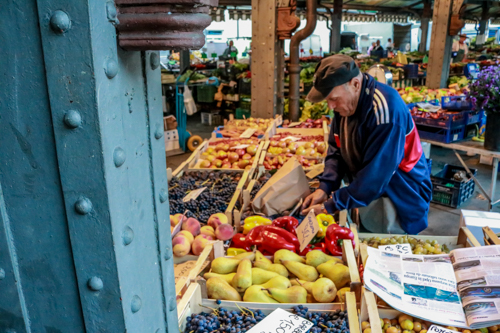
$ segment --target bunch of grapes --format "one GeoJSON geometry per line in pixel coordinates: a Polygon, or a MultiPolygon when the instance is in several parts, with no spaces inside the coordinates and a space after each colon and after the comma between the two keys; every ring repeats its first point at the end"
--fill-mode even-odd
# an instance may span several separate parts
{"type": "MultiPolygon", "coordinates": [[[[174,177],[169,184],[169,192],[170,214],[182,214],[187,210],[186,216],[195,218],[202,223],[206,223],[211,215],[216,213],[225,212],[236,190],[237,185],[241,177],[241,174],[232,174],[227,172],[217,171],[205,171],[201,172],[195,171],[186,172],[179,178],[174,177]],[[187,202],[183,202],[183,198],[191,191],[198,189],[203,187],[207,187],[195,200],[191,200],[187,202]]],[[[239,202],[236,202],[236,208],[239,208],[239,202]]]]}
{"type": "Polygon", "coordinates": [[[398,236],[393,236],[389,238],[374,237],[367,239],[362,239],[362,243],[366,244],[369,246],[377,248],[382,245],[406,244],[410,244],[413,254],[422,254],[427,255],[449,253],[449,250],[446,244],[441,245],[435,240],[423,240],[415,238],[410,236],[404,235],[400,235],[398,236]]]}
{"type": "Polygon", "coordinates": [[[199,314],[193,314],[186,318],[186,327],[185,332],[188,333],[192,332],[201,333],[225,332],[226,333],[242,333],[248,331],[265,317],[264,313],[260,310],[254,311],[247,309],[240,311],[235,310],[231,311],[221,307],[210,313],[203,312],[199,314]]]}
{"type": "Polygon", "coordinates": [[[348,317],[346,313],[342,311],[338,310],[331,312],[308,312],[308,308],[303,306],[301,305],[293,307],[294,312],[298,315],[312,322],[315,325],[308,332],[315,333],[349,333],[348,321],[348,317]]]}

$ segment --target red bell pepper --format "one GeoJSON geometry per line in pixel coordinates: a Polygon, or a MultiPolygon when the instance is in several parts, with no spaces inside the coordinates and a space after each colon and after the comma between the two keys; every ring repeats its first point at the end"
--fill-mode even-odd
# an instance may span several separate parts
{"type": "Polygon", "coordinates": [[[287,242],[284,238],[270,231],[265,230],[261,232],[263,241],[260,247],[264,250],[272,254],[281,249],[286,249],[295,252],[295,244],[287,242]]]}
{"type": "Polygon", "coordinates": [[[298,255],[304,256],[309,252],[313,251],[314,250],[318,250],[323,252],[326,253],[326,247],[324,242],[320,242],[322,243],[312,244],[308,244],[307,247],[298,255]]]}
{"type": "Polygon", "coordinates": [[[241,233],[238,233],[233,236],[231,246],[236,248],[240,248],[245,250],[247,251],[251,251],[251,248],[253,245],[250,241],[245,235],[241,233]]]}
{"type": "Polygon", "coordinates": [[[351,240],[353,247],[355,246],[354,235],[352,231],[348,228],[340,226],[336,224],[331,224],[327,229],[325,239],[326,248],[331,255],[338,256],[342,256],[342,242],[344,239],[351,240]]]}
{"type": "Polygon", "coordinates": [[[296,235],[296,229],[299,225],[299,221],[295,218],[291,216],[283,216],[285,217],[280,217],[274,220],[273,219],[272,225],[278,227],[282,228],[296,235]]]}
{"type": "Polygon", "coordinates": [[[300,248],[300,244],[298,239],[296,235],[293,234],[293,233],[278,227],[274,226],[264,226],[263,231],[268,231],[276,234],[282,237],[288,242],[294,244],[295,248],[296,248],[294,252],[298,253],[300,248]]]}
{"type": "Polygon", "coordinates": [[[248,237],[246,239],[253,245],[259,246],[262,242],[262,238],[260,235],[261,232],[265,226],[263,225],[259,225],[261,226],[257,226],[250,230],[246,237],[248,237]]]}

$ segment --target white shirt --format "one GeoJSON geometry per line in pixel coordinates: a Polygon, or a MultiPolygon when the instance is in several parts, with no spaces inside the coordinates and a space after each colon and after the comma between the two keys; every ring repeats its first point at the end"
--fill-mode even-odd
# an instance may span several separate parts
{"type": "Polygon", "coordinates": [[[464,50],[464,55],[467,56],[468,52],[468,47],[466,43],[460,44],[459,41],[454,41],[452,45],[452,52],[458,52],[460,50],[464,50]]]}
{"type": "Polygon", "coordinates": [[[386,48],[387,49],[392,48],[390,49],[394,48],[394,44],[391,42],[387,42],[386,45],[385,49],[386,48]]]}

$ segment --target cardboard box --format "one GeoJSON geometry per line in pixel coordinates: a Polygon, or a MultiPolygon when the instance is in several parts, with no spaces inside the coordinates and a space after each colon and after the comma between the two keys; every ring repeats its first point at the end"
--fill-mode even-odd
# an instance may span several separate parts
{"type": "Polygon", "coordinates": [[[500,233],[500,213],[480,211],[465,210],[461,210],[460,226],[466,226],[471,232],[483,247],[484,245],[484,237],[482,228],[486,226],[490,227],[495,233],[500,233]]]}

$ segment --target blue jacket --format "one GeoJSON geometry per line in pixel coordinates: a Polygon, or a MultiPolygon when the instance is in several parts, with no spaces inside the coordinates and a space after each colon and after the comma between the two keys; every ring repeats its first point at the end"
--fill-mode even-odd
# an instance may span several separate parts
{"type": "Polygon", "coordinates": [[[331,125],[329,140],[328,154],[325,160],[325,168],[319,187],[328,194],[333,193],[332,198],[325,203],[325,207],[329,212],[366,206],[379,197],[386,196],[390,198],[396,208],[401,226],[408,234],[417,234],[428,226],[427,218],[432,192],[432,185],[426,161],[415,124],[407,107],[395,89],[384,84],[375,81],[371,76],[364,74],[360,98],[356,111],[352,116],[345,118],[336,113],[331,125]],[[349,186],[340,188],[341,181],[346,175],[350,180],[349,186]]]}

